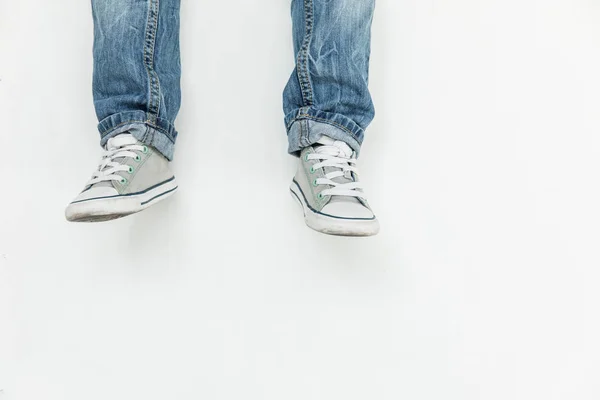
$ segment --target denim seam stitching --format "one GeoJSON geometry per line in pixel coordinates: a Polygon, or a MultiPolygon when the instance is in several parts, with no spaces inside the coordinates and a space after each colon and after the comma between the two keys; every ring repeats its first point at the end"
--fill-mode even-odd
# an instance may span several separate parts
{"type": "Polygon", "coordinates": [[[160,107],[160,83],[154,67],[154,57],[156,41],[156,34],[158,27],[159,0],[149,0],[148,16],[146,28],[146,38],[144,48],[144,62],[147,72],[148,77],[150,94],[148,104],[148,119],[153,122],[158,118],[160,107]]]}
{"type": "Polygon", "coordinates": [[[146,124],[147,126],[148,127],[153,129],[159,132],[164,134],[169,140],[170,142],[174,143],[167,131],[160,127],[156,125],[151,123],[151,121],[145,120],[146,121],[136,120],[129,120],[131,121],[126,121],[119,124],[102,133],[101,136],[104,137],[108,136],[110,134],[120,127],[126,125],[135,123],[146,124]]]}
{"type": "Polygon", "coordinates": [[[300,142],[303,147],[307,147],[310,145],[309,138],[309,130],[308,121],[304,120],[300,120],[299,122],[300,126],[300,142]]]}
{"type": "Polygon", "coordinates": [[[148,125],[146,125],[145,128],[144,135],[143,133],[142,140],[140,140],[144,143],[148,143],[147,140],[148,134],[149,136],[150,129],[148,125]]]}
{"type": "Polygon", "coordinates": [[[313,104],[313,90],[309,70],[309,52],[314,30],[314,4],[313,0],[304,0],[305,34],[302,46],[298,54],[297,62],[298,66],[298,77],[301,88],[304,105],[309,106],[313,104]]]}
{"type": "Polygon", "coordinates": [[[306,114],[299,115],[288,124],[288,131],[295,122],[298,122],[303,119],[309,119],[317,122],[321,122],[329,124],[337,127],[349,134],[356,140],[358,140],[357,135],[346,127],[340,124],[333,121],[321,118],[316,117],[306,114]]]}

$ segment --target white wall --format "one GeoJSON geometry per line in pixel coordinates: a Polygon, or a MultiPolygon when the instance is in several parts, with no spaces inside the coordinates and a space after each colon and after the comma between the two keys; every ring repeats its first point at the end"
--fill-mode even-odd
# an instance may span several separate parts
{"type": "Polygon", "coordinates": [[[286,188],[296,165],[286,152],[280,98],[293,63],[288,0],[183,1],[184,106],[177,124],[181,132],[175,168],[182,190],[173,198],[130,219],[99,225],[68,225],[62,209],[88,179],[100,156],[91,97],[91,23],[89,1],[0,0],[0,177],[0,400],[263,399],[583,400],[600,398],[600,289],[600,135],[600,5],[592,0],[378,0],[373,49],[372,88],[379,115],[369,132],[361,162],[362,175],[384,231],[375,239],[352,240],[322,236],[307,229],[286,188]]]}

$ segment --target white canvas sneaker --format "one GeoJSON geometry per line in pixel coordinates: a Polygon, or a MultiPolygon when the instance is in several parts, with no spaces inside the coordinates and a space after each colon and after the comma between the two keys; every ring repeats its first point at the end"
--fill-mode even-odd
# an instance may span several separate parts
{"type": "Polygon", "coordinates": [[[107,144],[99,167],[83,190],[66,209],[65,215],[68,221],[79,222],[98,222],[116,219],[141,211],[172,195],[178,187],[173,174],[170,170],[168,160],[151,147],[145,145],[137,140],[131,134],[122,134],[110,139],[107,144]]]}
{"type": "Polygon", "coordinates": [[[299,202],[303,209],[306,223],[309,227],[321,233],[344,236],[369,236],[376,235],[379,231],[379,223],[367,202],[361,185],[358,181],[356,163],[356,154],[344,141],[337,141],[324,136],[316,145],[303,149],[300,156],[299,167],[295,177],[290,187],[293,197],[299,202]]]}

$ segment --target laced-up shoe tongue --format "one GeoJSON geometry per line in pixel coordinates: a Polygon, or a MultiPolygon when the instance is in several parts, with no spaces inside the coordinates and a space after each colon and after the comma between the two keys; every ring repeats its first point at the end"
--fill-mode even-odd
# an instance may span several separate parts
{"type": "MultiPolygon", "coordinates": [[[[319,154],[325,154],[340,158],[350,159],[353,155],[353,150],[345,142],[332,139],[324,135],[314,146],[315,152],[319,154]]],[[[339,183],[348,183],[354,181],[350,173],[346,173],[345,176],[333,178],[332,181],[339,183]]],[[[332,167],[329,166],[324,168],[326,174],[340,170],[340,168],[332,167]]]]}
{"type": "MultiPolygon", "coordinates": [[[[315,144],[315,150],[317,153],[324,152],[323,150],[319,151],[320,145],[326,146],[335,147],[339,150],[338,157],[345,158],[351,158],[353,154],[353,151],[350,146],[346,143],[342,141],[332,139],[326,136],[324,136],[318,141],[316,146],[315,144]]],[[[327,154],[331,154],[328,151],[327,154]]]]}
{"type": "MultiPolygon", "coordinates": [[[[110,139],[109,140],[106,145],[106,150],[117,150],[125,144],[131,143],[132,139],[135,140],[131,134],[125,133],[116,136],[110,139]]],[[[107,187],[112,188],[116,188],[115,181],[102,181],[90,186],[89,188],[107,187]]],[[[128,160],[126,157],[119,157],[112,160],[118,163],[126,164],[128,160]]]]}
{"type": "MultiPolygon", "coordinates": [[[[133,144],[138,143],[137,141],[131,134],[125,133],[126,134],[121,134],[114,137],[109,140],[106,145],[106,149],[110,151],[117,150],[122,147],[133,144]]],[[[120,157],[113,160],[120,163],[126,161],[127,157],[120,157]]]]}
{"type": "MultiPolygon", "coordinates": [[[[322,154],[326,154],[341,158],[350,159],[354,153],[351,147],[347,143],[324,136],[313,146],[316,153],[322,154]]],[[[349,202],[360,203],[360,201],[356,198],[345,196],[332,196],[330,203],[343,202],[349,202]]],[[[332,181],[341,184],[355,182],[350,172],[346,172],[344,176],[333,178],[332,181]]],[[[325,174],[338,171],[340,170],[340,168],[332,167],[324,167],[325,174]]]]}

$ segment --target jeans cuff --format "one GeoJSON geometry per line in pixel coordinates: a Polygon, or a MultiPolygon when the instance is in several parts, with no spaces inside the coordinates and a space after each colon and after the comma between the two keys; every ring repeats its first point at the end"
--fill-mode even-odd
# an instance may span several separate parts
{"type": "Polygon", "coordinates": [[[127,132],[131,133],[136,139],[145,144],[154,148],[170,161],[172,161],[174,154],[175,143],[177,136],[177,132],[172,124],[168,121],[160,118],[153,122],[148,119],[146,113],[142,111],[132,111],[112,115],[106,118],[99,123],[98,127],[101,137],[101,146],[105,146],[109,139],[120,134],[127,132]]]}
{"type": "Polygon", "coordinates": [[[314,144],[324,136],[343,141],[359,154],[364,137],[364,133],[363,129],[350,119],[342,115],[320,111],[312,108],[303,108],[286,115],[286,122],[289,145],[288,152],[294,155],[298,155],[301,150],[314,144]]]}

